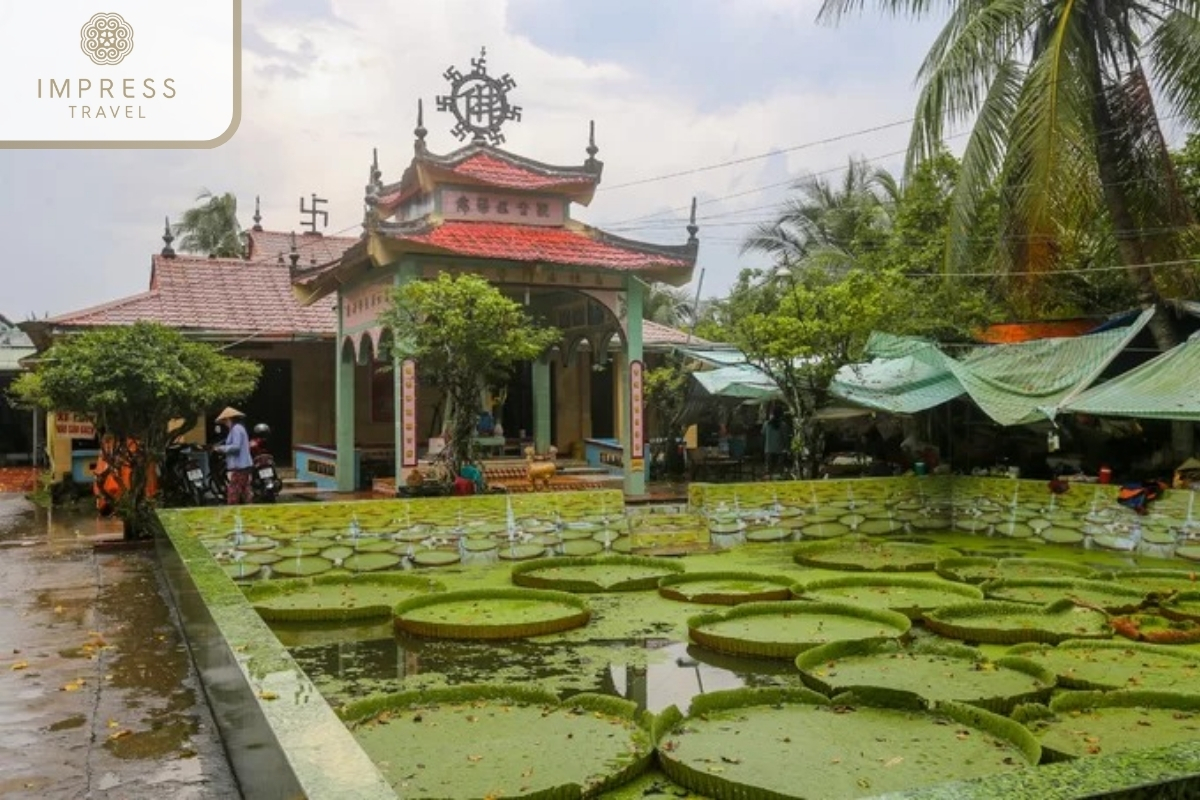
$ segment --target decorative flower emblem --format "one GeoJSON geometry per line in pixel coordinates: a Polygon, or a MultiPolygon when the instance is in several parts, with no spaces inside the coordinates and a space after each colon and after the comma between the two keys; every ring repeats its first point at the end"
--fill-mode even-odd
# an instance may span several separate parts
{"type": "Polygon", "coordinates": [[[114,65],[120,63],[133,49],[133,29],[118,13],[97,13],[81,28],[81,49],[96,65],[114,65]]]}

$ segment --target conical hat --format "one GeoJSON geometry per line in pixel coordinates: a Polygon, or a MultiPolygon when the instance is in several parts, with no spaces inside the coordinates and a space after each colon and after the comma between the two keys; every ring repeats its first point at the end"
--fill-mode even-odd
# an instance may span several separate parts
{"type": "Polygon", "coordinates": [[[245,417],[244,413],[232,407],[227,407],[215,418],[218,423],[226,420],[245,417]]]}

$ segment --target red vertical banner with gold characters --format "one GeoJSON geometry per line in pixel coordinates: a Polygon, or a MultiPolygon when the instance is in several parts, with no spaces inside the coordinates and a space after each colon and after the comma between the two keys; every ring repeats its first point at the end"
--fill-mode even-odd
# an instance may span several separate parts
{"type": "Polygon", "coordinates": [[[637,471],[643,468],[644,438],[643,362],[635,360],[630,363],[630,424],[631,469],[637,471]]]}
{"type": "Polygon", "coordinates": [[[417,383],[416,362],[412,359],[405,359],[401,365],[401,380],[402,402],[401,414],[402,434],[402,467],[409,468],[418,466],[417,451],[417,383]]]}

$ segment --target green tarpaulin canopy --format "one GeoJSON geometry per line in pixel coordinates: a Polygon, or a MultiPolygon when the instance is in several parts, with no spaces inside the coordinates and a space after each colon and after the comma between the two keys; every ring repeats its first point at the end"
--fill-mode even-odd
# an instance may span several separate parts
{"type": "Polygon", "coordinates": [[[925,340],[873,334],[867,345],[867,354],[878,357],[872,362],[840,369],[830,387],[834,396],[861,405],[893,413],[912,413],[930,408],[966,393],[993,421],[1006,426],[1031,423],[1046,419],[1045,409],[1055,407],[1084,391],[1144,327],[1154,312],[1148,309],[1127,327],[1071,338],[1055,338],[981,348],[956,360],[925,340]]]}
{"type": "Polygon", "coordinates": [[[1200,422],[1200,334],[1196,334],[1184,343],[1117,377],[1084,392],[1047,412],[1051,416],[1060,413],[1085,413],[1098,416],[1123,417],[1200,422]]]}
{"type": "Polygon", "coordinates": [[[752,366],[744,364],[691,373],[693,379],[711,396],[763,402],[781,397],[777,387],[771,379],[752,366]]]}

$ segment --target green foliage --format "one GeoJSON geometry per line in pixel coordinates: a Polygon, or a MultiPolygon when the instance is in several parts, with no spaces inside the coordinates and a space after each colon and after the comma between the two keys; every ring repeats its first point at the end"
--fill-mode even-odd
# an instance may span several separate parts
{"type": "Polygon", "coordinates": [[[380,315],[380,322],[394,331],[393,353],[401,358],[415,358],[422,379],[444,391],[450,405],[449,428],[455,471],[471,460],[471,438],[475,427],[481,388],[504,383],[518,362],[536,359],[561,336],[558,330],[538,325],[521,306],[478,276],[440,274],[436,280],[410,282],[394,290],[391,306],[380,315]]]}
{"type": "Polygon", "coordinates": [[[1191,211],[1194,218],[1200,218],[1200,134],[1192,133],[1188,137],[1184,146],[1181,150],[1173,154],[1173,161],[1181,191],[1191,211]]]}
{"type": "Polygon", "coordinates": [[[148,506],[143,494],[150,470],[163,461],[167,444],[193,427],[203,413],[222,403],[238,401],[253,392],[262,368],[258,363],[223,356],[212,346],[187,340],[180,332],[154,323],[140,322],[130,326],[94,330],[61,339],[42,355],[35,370],[21,375],[10,390],[20,402],[51,411],[73,412],[89,418],[97,428],[120,442],[137,441],[137,450],[122,454],[133,464],[132,486],[126,487],[117,511],[135,530],[143,527],[148,506]],[[173,420],[184,420],[183,427],[171,432],[167,428],[173,420]]]}
{"type": "MultiPolygon", "coordinates": [[[[1143,267],[1187,255],[1193,218],[1172,169],[1155,103],[1163,103],[1189,128],[1200,122],[1200,13],[1195,6],[1157,0],[1142,3],[1120,0],[1102,7],[1087,3],[1014,1],[1001,4],[958,2],[948,4],[946,22],[918,72],[919,94],[907,170],[942,151],[947,127],[971,124],[951,202],[947,243],[950,265],[957,271],[973,268],[970,235],[985,217],[991,191],[999,189],[1001,245],[996,250],[1002,264],[1012,269],[1026,308],[1043,305],[1037,295],[1044,284],[1039,278],[1065,266],[1092,266],[1092,255],[1108,257],[1102,237],[1072,242],[1081,220],[1107,218],[1111,225],[1112,258],[1123,266],[1141,304],[1158,304],[1163,297],[1194,292],[1195,276],[1188,270],[1143,267]]],[[[918,0],[880,0],[880,11],[922,18],[934,13],[935,6],[918,0]]],[[[861,0],[825,0],[819,16],[835,20],[864,6],[861,0]]],[[[1150,327],[1160,348],[1173,346],[1176,334],[1165,314],[1150,327]]]]}
{"type": "Polygon", "coordinates": [[[199,204],[185,211],[180,222],[175,225],[176,234],[183,234],[179,244],[182,251],[224,258],[241,258],[244,250],[241,238],[241,228],[237,218],[237,197],[231,193],[216,195],[204,188],[195,199],[199,204]]]}

